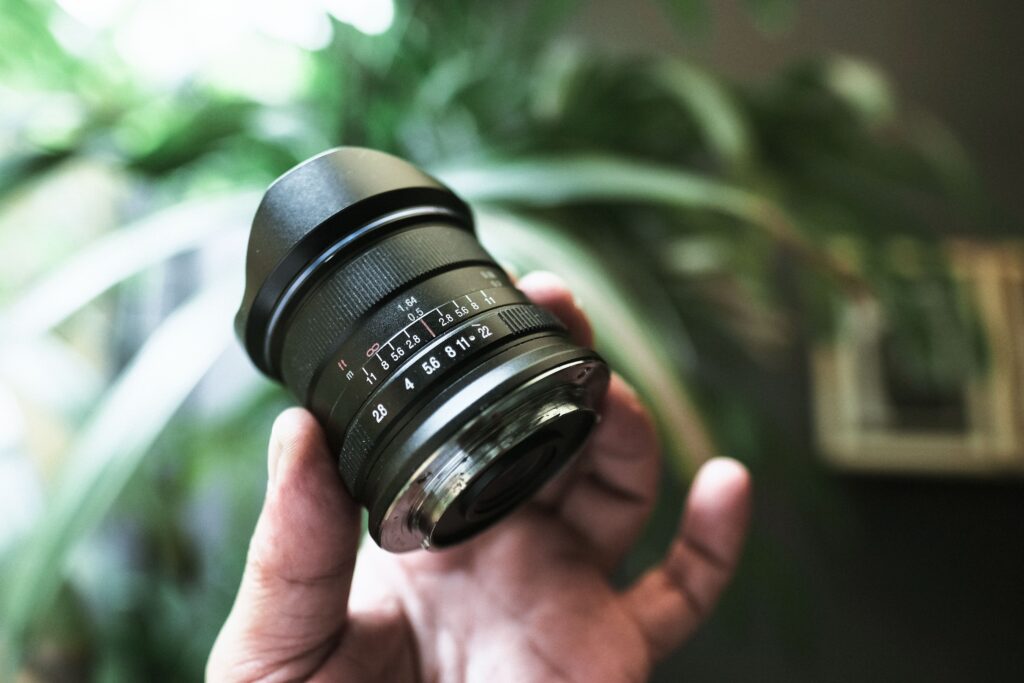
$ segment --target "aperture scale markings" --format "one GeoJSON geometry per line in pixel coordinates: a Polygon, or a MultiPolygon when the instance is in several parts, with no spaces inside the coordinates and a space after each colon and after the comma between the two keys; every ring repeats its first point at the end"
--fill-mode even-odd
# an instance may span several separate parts
{"type": "MultiPolygon", "coordinates": [[[[427,321],[433,322],[443,330],[456,323],[491,307],[497,302],[490,294],[500,287],[478,290],[441,304],[426,312],[416,307],[417,298],[411,297],[398,304],[399,311],[413,310],[407,313],[411,321],[383,343],[375,343],[366,350],[367,361],[360,367],[365,381],[373,387],[384,377],[378,376],[377,371],[388,371],[400,364],[407,354],[411,354],[425,342],[438,336],[442,332],[436,332],[427,321]],[[480,301],[473,300],[475,295],[480,301]]],[[[348,381],[354,380],[357,373],[348,367],[348,363],[343,358],[336,363],[348,381]]],[[[470,341],[475,341],[475,337],[470,335],[470,341]]]]}

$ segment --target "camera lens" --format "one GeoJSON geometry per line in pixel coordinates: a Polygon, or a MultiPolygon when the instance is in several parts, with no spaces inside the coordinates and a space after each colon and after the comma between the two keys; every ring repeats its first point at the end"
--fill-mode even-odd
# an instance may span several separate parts
{"type": "Polygon", "coordinates": [[[561,322],[520,293],[476,239],[469,206],[437,181],[401,159],[365,148],[335,148],[302,163],[272,183],[254,217],[248,248],[245,290],[235,329],[259,370],[284,384],[321,422],[345,484],[354,498],[369,510],[369,532],[380,546],[391,551],[443,547],[463,541],[508,514],[572,460],[595,424],[610,372],[596,352],[573,344],[561,322]]]}

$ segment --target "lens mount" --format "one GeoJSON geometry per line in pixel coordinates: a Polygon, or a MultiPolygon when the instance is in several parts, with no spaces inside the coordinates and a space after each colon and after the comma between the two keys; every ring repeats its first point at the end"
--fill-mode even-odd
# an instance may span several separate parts
{"type": "Polygon", "coordinates": [[[453,545],[482,530],[518,506],[572,461],[599,418],[599,405],[608,382],[608,370],[600,360],[592,359],[567,362],[538,375],[480,412],[424,461],[393,500],[379,524],[379,544],[386,550],[401,552],[417,548],[438,549],[453,545]]]}

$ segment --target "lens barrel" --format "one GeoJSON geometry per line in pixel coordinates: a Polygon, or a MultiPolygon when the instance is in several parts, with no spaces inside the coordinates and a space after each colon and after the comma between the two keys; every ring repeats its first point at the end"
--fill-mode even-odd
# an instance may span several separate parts
{"type": "Polygon", "coordinates": [[[296,166],[269,187],[254,217],[247,255],[246,288],[235,328],[250,357],[261,371],[284,384],[321,422],[344,482],[354,498],[369,510],[369,529],[377,544],[390,551],[445,547],[469,538],[515,509],[571,460],[596,423],[610,372],[596,352],[573,344],[559,320],[524,297],[476,239],[470,208],[445,186],[401,159],[368,149],[337,147],[296,166]]]}

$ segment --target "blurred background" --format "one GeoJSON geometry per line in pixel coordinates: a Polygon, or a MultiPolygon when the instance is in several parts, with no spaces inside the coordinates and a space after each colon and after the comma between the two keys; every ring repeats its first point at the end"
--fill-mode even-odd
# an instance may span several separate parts
{"type": "Polygon", "coordinates": [[[1024,93],[1018,88],[1024,5],[1007,0],[960,3],[931,0],[698,0],[453,2],[449,0],[0,0],[0,681],[196,680],[234,594],[265,485],[265,444],[273,417],[290,399],[255,373],[232,336],[230,322],[240,296],[246,230],[263,187],[293,164],[335,144],[365,145],[397,153],[425,166],[473,203],[484,243],[515,269],[551,269],[570,281],[596,325],[599,349],[638,386],[656,414],[667,452],[663,494],[650,528],[617,577],[626,582],[658,557],[671,534],[692,472],[707,456],[727,452],[752,468],[757,488],[754,527],[739,574],[710,623],[654,676],[656,681],[1016,681],[1024,675],[1024,203],[1024,93]]]}

